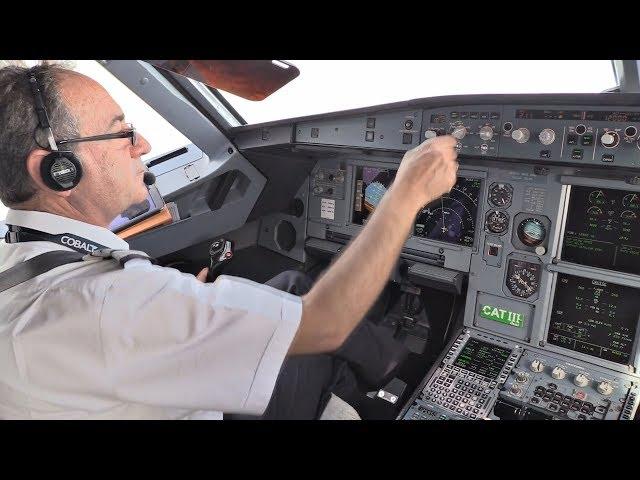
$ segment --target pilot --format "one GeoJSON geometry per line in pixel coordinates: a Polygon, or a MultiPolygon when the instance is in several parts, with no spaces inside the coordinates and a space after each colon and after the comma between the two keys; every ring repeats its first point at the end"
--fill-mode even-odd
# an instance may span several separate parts
{"type": "MultiPolygon", "coordinates": [[[[33,68],[9,67],[0,70],[0,200],[10,208],[5,222],[13,229],[0,244],[0,273],[30,265],[34,258],[50,252],[105,252],[113,258],[86,256],[81,260],[52,267],[11,288],[17,274],[0,280],[0,418],[53,419],[152,419],[221,419],[224,413],[262,415],[270,403],[286,358],[310,358],[339,350],[379,296],[396,262],[419,208],[449,191],[455,183],[457,167],[454,138],[447,136],[428,140],[404,155],[394,183],[359,235],[305,295],[298,296],[242,278],[221,275],[215,282],[205,284],[206,268],[196,276],[156,265],[141,252],[128,254],[129,245],[106,228],[117,215],[147,198],[141,155],[151,151],[148,141],[125,122],[124,112],[103,87],[90,78],[55,65],[39,65],[33,68]]],[[[292,388],[305,388],[305,383],[292,382],[292,388]]]]}

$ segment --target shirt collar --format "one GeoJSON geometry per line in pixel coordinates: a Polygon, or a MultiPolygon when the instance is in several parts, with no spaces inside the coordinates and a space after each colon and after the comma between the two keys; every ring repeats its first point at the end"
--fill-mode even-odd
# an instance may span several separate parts
{"type": "Polygon", "coordinates": [[[120,238],[108,229],[83,222],[65,217],[45,212],[24,210],[17,210],[9,209],[5,221],[6,224],[24,227],[55,235],[66,233],[78,236],[103,245],[108,248],[120,250],[129,250],[129,244],[120,238]]]}

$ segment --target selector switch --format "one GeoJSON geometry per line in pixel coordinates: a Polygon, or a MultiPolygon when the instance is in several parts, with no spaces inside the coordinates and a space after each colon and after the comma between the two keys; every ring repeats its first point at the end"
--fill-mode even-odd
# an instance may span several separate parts
{"type": "Polygon", "coordinates": [[[479,134],[480,138],[484,141],[488,141],[491,140],[494,134],[493,128],[490,126],[484,126],[479,130],[479,134]]]}
{"type": "Polygon", "coordinates": [[[527,380],[527,375],[525,372],[519,371],[516,375],[516,381],[521,383],[525,383],[527,380]]]}
{"type": "Polygon", "coordinates": [[[536,359],[532,361],[530,365],[530,370],[534,372],[539,372],[543,371],[544,367],[544,364],[540,361],[537,359],[536,359]]]}
{"type": "Polygon", "coordinates": [[[539,135],[539,139],[542,144],[544,145],[548,145],[552,144],[555,140],[555,131],[552,129],[547,128],[547,129],[542,130],[539,135]]]}
{"type": "Polygon", "coordinates": [[[574,384],[579,387],[584,387],[589,384],[589,378],[585,375],[581,373],[580,373],[575,376],[574,380],[574,384]]]}
{"type": "Polygon", "coordinates": [[[518,129],[513,131],[511,135],[513,139],[517,142],[522,144],[527,142],[528,141],[530,137],[530,133],[528,129],[526,128],[520,128],[518,129]]]}
{"type": "Polygon", "coordinates": [[[610,382],[606,381],[601,381],[597,386],[597,391],[601,394],[607,396],[612,394],[613,392],[613,387],[610,382]]]}
{"type": "Polygon", "coordinates": [[[434,138],[437,136],[438,136],[437,131],[431,129],[427,129],[429,130],[426,130],[424,135],[425,137],[425,139],[429,139],[434,138]]]}
{"type": "Polygon", "coordinates": [[[551,373],[552,377],[559,380],[564,379],[566,375],[566,373],[561,367],[557,366],[555,367],[554,367],[551,373]]]}
{"type": "Polygon", "coordinates": [[[615,148],[619,143],[620,139],[619,135],[615,132],[611,131],[604,133],[601,138],[601,142],[604,147],[607,148],[615,148]]]}
{"type": "Polygon", "coordinates": [[[453,130],[452,135],[453,137],[459,140],[463,139],[466,135],[467,133],[467,129],[463,126],[458,126],[453,130]]]}

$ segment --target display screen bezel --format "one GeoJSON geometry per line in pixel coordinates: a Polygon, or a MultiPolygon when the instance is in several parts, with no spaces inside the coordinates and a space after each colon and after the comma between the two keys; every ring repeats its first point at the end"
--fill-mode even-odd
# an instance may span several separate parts
{"type": "Polygon", "coordinates": [[[626,276],[627,275],[640,277],[640,273],[635,273],[603,267],[584,264],[568,260],[562,257],[566,235],[566,230],[569,212],[569,207],[574,187],[587,188],[599,188],[607,190],[618,190],[622,192],[632,192],[640,194],[640,189],[634,188],[630,185],[620,185],[616,182],[599,181],[592,179],[584,179],[578,183],[567,183],[567,179],[563,179],[563,183],[566,190],[566,196],[564,200],[564,206],[561,221],[561,231],[558,245],[557,258],[566,264],[577,265],[587,268],[610,272],[626,276]]]}
{"type": "MultiPolygon", "coordinates": [[[[474,239],[471,246],[441,241],[414,235],[414,231],[413,226],[409,238],[422,244],[438,246],[442,246],[451,249],[462,249],[476,253],[478,250],[478,242],[481,234],[484,230],[484,224],[479,224],[480,219],[484,218],[485,210],[485,205],[484,198],[486,194],[486,172],[461,168],[457,173],[457,177],[463,177],[469,179],[476,179],[480,181],[480,185],[478,193],[478,206],[476,211],[474,239]]],[[[378,162],[370,162],[356,161],[350,163],[351,173],[351,177],[349,193],[348,209],[346,223],[349,226],[361,229],[365,225],[353,222],[353,215],[354,209],[357,169],[362,167],[384,169],[397,171],[399,168],[399,164],[385,164],[378,162]]]]}

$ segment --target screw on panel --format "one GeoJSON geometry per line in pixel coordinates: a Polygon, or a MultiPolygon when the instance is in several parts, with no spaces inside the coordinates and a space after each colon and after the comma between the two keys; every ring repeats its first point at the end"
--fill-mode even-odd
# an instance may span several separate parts
{"type": "Polygon", "coordinates": [[[231,154],[235,151],[234,150],[232,147],[229,147],[227,151],[228,151],[229,154],[231,154]]]}
{"type": "Polygon", "coordinates": [[[438,252],[441,254],[445,253],[444,252],[444,249],[443,248],[439,248],[438,252]]]}
{"type": "Polygon", "coordinates": [[[146,85],[149,81],[150,80],[146,77],[144,77],[140,79],[140,84],[142,85],[146,85]]]}
{"type": "Polygon", "coordinates": [[[539,344],[540,347],[544,347],[545,346],[545,342],[544,341],[540,341],[539,344]]]}

